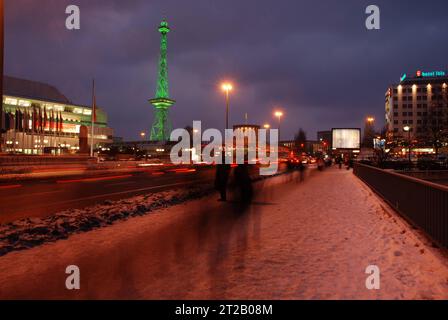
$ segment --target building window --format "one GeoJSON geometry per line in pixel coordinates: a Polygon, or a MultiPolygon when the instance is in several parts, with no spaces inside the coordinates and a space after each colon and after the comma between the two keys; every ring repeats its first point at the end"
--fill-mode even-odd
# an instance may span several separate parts
{"type": "Polygon", "coordinates": [[[403,116],[407,116],[407,112],[403,112],[402,115],[403,116]]]}
{"type": "Polygon", "coordinates": [[[5,98],[5,104],[10,105],[16,105],[18,104],[18,100],[17,99],[9,98],[5,98]]]}
{"type": "Polygon", "coordinates": [[[408,124],[408,121],[407,120],[403,120],[402,123],[403,124],[408,124]]]}
{"type": "Polygon", "coordinates": [[[394,120],[394,124],[397,125],[399,124],[399,121],[398,120],[394,120]]]}
{"type": "Polygon", "coordinates": [[[394,112],[394,117],[398,117],[399,115],[399,113],[398,112],[394,112]]]}

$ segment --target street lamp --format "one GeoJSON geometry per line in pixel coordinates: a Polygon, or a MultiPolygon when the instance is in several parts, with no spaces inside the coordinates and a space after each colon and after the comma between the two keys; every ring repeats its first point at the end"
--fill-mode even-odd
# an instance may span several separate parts
{"type": "Polygon", "coordinates": [[[279,136],[278,138],[279,142],[281,140],[280,137],[280,133],[281,119],[282,115],[283,117],[283,112],[281,111],[277,111],[273,114],[278,118],[278,126],[279,136]]]}
{"type": "Polygon", "coordinates": [[[402,128],[404,129],[403,130],[408,133],[408,154],[409,166],[411,166],[411,130],[410,126],[406,126],[402,128]]]}
{"type": "Polygon", "coordinates": [[[141,133],[140,131],[140,136],[142,139],[143,141],[145,139],[146,133],[142,131],[141,133]]]}
{"type": "Polygon", "coordinates": [[[266,129],[270,129],[270,125],[268,124],[264,124],[264,126],[262,126],[266,129]]]}
{"type": "Polygon", "coordinates": [[[367,117],[366,121],[370,124],[374,124],[372,123],[376,120],[375,119],[374,117],[367,117]]]}
{"type": "Polygon", "coordinates": [[[228,129],[229,127],[229,92],[233,90],[233,86],[231,83],[225,82],[227,83],[223,83],[221,87],[224,92],[225,92],[226,96],[226,127],[224,128],[228,129]]]}
{"type": "Polygon", "coordinates": [[[1,96],[0,107],[0,154],[3,150],[3,139],[2,130],[4,125],[3,118],[3,81],[4,53],[4,1],[0,0],[0,92],[2,92],[1,96]]]}

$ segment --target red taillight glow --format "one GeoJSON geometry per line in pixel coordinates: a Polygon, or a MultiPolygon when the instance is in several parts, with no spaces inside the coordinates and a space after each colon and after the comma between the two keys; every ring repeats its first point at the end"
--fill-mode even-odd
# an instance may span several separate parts
{"type": "Polygon", "coordinates": [[[0,190],[7,189],[13,189],[18,188],[23,186],[19,184],[15,184],[17,185],[12,185],[0,186],[0,190]]]}
{"type": "Polygon", "coordinates": [[[62,180],[58,180],[57,183],[59,184],[63,184],[81,182],[88,182],[101,181],[119,179],[132,177],[132,175],[120,175],[118,176],[109,176],[105,177],[87,178],[82,179],[62,180]]]}

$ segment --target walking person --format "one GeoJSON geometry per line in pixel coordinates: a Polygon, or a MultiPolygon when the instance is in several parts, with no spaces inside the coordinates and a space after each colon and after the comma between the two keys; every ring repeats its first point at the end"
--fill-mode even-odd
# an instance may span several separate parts
{"type": "Polygon", "coordinates": [[[225,158],[223,155],[223,159],[222,164],[217,164],[216,167],[215,184],[215,188],[220,194],[220,199],[217,201],[227,201],[227,189],[228,181],[231,169],[230,165],[225,163],[225,158]]]}
{"type": "Polygon", "coordinates": [[[251,203],[253,195],[253,191],[252,182],[249,172],[249,165],[245,163],[246,164],[238,164],[234,172],[235,184],[240,194],[240,200],[243,205],[246,205],[251,203]]]}
{"type": "Polygon", "coordinates": [[[342,157],[340,154],[337,159],[337,164],[338,162],[339,169],[342,169],[343,161],[342,157]]]}
{"type": "Polygon", "coordinates": [[[299,172],[299,176],[300,182],[303,182],[305,177],[305,170],[306,168],[304,164],[303,163],[303,162],[301,158],[300,161],[298,165],[299,172]]]}

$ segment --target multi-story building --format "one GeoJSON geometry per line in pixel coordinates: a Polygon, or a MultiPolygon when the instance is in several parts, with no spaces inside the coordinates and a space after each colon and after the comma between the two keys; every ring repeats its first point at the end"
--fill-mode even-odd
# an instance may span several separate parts
{"type": "Polygon", "coordinates": [[[442,71],[435,71],[427,72],[418,70],[413,76],[405,74],[400,78],[400,82],[389,87],[385,95],[385,112],[389,141],[402,138],[406,139],[410,131],[411,138],[414,139],[425,136],[430,125],[438,122],[437,118],[445,117],[445,111],[440,108],[446,105],[448,76],[448,72],[442,71]]]}
{"type": "MultiPolygon", "coordinates": [[[[74,104],[56,88],[48,84],[6,76],[4,80],[3,111],[3,138],[5,145],[4,151],[12,153],[34,154],[53,153],[88,153],[91,139],[92,107],[74,104]]],[[[113,130],[107,126],[107,115],[103,110],[97,107],[93,142],[96,148],[112,142],[113,130]]]]}

